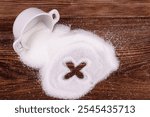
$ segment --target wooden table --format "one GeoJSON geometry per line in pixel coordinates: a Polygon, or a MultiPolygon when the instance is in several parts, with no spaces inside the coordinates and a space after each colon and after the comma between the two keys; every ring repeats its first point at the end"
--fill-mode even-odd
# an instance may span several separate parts
{"type": "Polygon", "coordinates": [[[150,99],[150,0],[84,0],[36,0],[36,2],[33,0],[1,0],[0,3],[0,99],[56,99],[51,97],[46,96],[42,90],[40,83],[38,79],[38,71],[32,69],[27,67],[20,62],[17,55],[14,51],[12,47],[13,41],[12,26],[16,16],[23,10],[30,7],[37,7],[43,10],[48,11],[54,8],[58,9],[61,15],[60,23],[67,24],[71,25],[73,29],[76,28],[82,28],[94,32],[106,40],[110,40],[116,48],[116,53],[120,60],[120,65],[119,70],[110,75],[107,80],[101,82],[89,93],[80,99],[150,99]]]}

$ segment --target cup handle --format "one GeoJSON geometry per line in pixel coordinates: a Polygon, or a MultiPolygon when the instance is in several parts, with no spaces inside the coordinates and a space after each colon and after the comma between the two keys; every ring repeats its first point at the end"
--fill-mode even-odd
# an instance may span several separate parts
{"type": "Polygon", "coordinates": [[[21,52],[26,49],[27,51],[28,47],[23,44],[21,38],[17,39],[15,42],[14,40],[13,46],[13,50],[14,48],[15,52],[19,54],[21,52]]]}
{"type": "Polygon", "coordinates": [[[57,22],[58,22],[60,18],[60,14],[59,14],[58,10],[54,9],[50,11],[49,12],[48,14],[52,17],[53,21],[54,26],[57,22]]]}

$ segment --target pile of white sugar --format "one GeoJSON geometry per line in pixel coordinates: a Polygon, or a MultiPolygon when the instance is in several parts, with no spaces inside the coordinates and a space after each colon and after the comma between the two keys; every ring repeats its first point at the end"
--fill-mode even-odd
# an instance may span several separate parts
{"type": "Polygon", "coordinates": [[[20,58],[22,62],[30,67],[34,68],[39,69],[41,82],[43,89],[47,95],[59,98],[66,99],[76,99],[81,97],[88,93],[97,83],[107,78],[109,74],[118,69],[119,62],[115,54],[115,50],[113,46],[95,34],[91,32],[80,29],[75,30],[71,30],[69,26],[67,26],[60,24],[55,25],[54,29],[51,33],[49,30],[43,23],[39,23],[27,32],[22,36],[22,42],[25,43],[27,49],[23,50],[20,54],[20,58]],[[69,78],[65,79],[66,74],[69,78]],[[70,66],[66,64],[70,62],[70,66]]]}

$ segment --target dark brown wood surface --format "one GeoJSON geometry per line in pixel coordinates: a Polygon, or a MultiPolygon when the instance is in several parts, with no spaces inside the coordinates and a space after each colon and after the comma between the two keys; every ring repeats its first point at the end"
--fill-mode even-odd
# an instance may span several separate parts
{"type": "Polygon", "coordinates": [[[54,8],[58,9],[61,15],[60,23],[71,25],[73,29],[76,28],[81,28],[92,31],[102,37],[106,40],[110,40],[116,48],[116,53],[120,60],[120,65],[119,70],[110,75],[107,80],[101,82],[89,93],[80,99],[150,99],[150,0],[35,0],[1,0],[0,3],[0,99],[56,99],[51,97],[46,96],[42,90],[40,83],[38,79],[38,71],[32,69],[27,67],[20,62],[17,55],[14,51],[12,47],[13,41],[12,26],[16,16],[23,10],[30,7],[37,7],[42,9],[48,11],[54,8]]]}

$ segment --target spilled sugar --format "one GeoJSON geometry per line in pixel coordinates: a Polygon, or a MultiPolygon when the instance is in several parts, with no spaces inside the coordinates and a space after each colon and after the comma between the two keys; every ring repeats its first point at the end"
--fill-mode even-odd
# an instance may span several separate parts
{"type": "Polygon", "coordinates": [[[75,30],[70,30],[70,27],[61,24],[57,24],[51,33],[43,23],[39,23],[33,28],[29,31],[24,34],[22,39],[22,43],[25,43],[27,49],[20,53],[20,58],[23,63],[33,68],[36,68],[40,70],[41,82],[43,89],[47,95],[59,98],[66,99],[76,99],[86,94],[99,82],[107,78],[109,74],[118,69],[119,63],[118,59],[116,57],[114,47],[110,43],[106,42],[102,39],[96,35],[90,32],[81,29],[75,30]],[[87,64],[82,68],[78,68],[79,65],[83,62],[87,64]],[[72,74],[69,79],[65,79],[64,75],[68,74],[72,74]],[[73,63],[73,65],[68,67],[67,62],[73,63]],[[83,75],[83,78],[81,78],[77,75],[83,75]],[[73,70],[77,70],[76,72],[73,70]]]}

